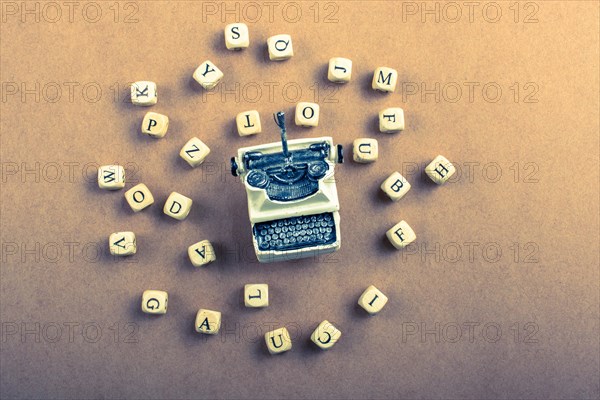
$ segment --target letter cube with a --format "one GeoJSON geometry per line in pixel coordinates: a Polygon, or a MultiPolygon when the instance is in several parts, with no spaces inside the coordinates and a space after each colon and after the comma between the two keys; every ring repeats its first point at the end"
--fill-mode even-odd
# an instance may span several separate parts
{"type": "Polygon", "coordinates": [[[402,220],[386,232],[386,235],[391,244],[397,249],[401,249],[405,247],[416,240],[416,235],[412,228],[403,220],[402,220]]]}
{"type": "Polygon", "coordinates": [[[244,288],[244,302],[246,307],[255,308],[267,307],[269,304],[269,292],[267,284],[246,284],[244,288]]]}
{"type": "Polygon", "coordinates": [[[193,78],[205,89],[209,90],[214,88],[220,81],[224,75],[222,71],[215,65],[211,61],[207,60],[197,68],[193,74],[193,78]]]}
{"type": "Polygon", "coordinates": [[[366,138],[360,138],[353,141],[353,160],[358,163],[371,163],[377,160],[378,156],[378,143],[376,139],[366,138]]]}
{"type": "Polygon", "coordinates": [[[288,351],[292,349],[292,343],[290,335],[288,331],[285,327],[284,327],[265,333],[265,340],[269,353],[273,355],[275,354],[282,353],[288,351]]]}
{"type": "Polygon", "coordinates": [[[107,190],[115,190],[122,189],[125,185],[125,170],[123,166],[117,165],[107,165],[103,166],[100,166],[98,170],[98,182],[99,188],[107,190]]]}
{"type": "Polygon", "coordinates": [[[154,112],[149,112],[144,116],[141,127],[141,132],[152,137],[157,138],[161,138],[165,136],[167,132],[169,124],[169,118],[165,115],[154,112]]]}
{"type": "Polygon", "coordinates": [[[203,142],[199,138],[194,137],[187,142],[182,148],[180,152],[180,157],[184,159],[191,167],[196,167],[204,162],[206,158],[210,153],[210,148],[203,142]]]}
{"type": "Polygon", "coordinates": [[[294,54],[293,50],[293,46],[291,36],[286,34],[280,34],[268,38],[267,42],[268,48],[269,58],[276,61],[285,60],[291,58],[294,54]]]}
{"type": "Polygon", "coordinates": [[[144,209],[154,203],[154,199],[152,194],[144,183],[140,183],[132,188],[125,192],[125,197],[127,202],[134,212],[138,212],[144,209]]]}
{"type": "Polygon", "coordinates": [[[135,254],[137,250],[136,235],[132,232],[118,232],[112,233],[109,237],[109,250],[112,255],[121,256],[126,256],[135,254]]]}
{"type": "Polygon", "coordinates": [[[339,83],[343,83],[351,81],[352,67],[352,60],[345,58],[336,57],[329,60],[328,71],[328,80],[332,82],[339,83]]]}
{"type": "Polygon", "coordinates": [[[188,247],[188,255],[192,264],[196,267],[206,266],[208,264],[216,260],[216,256],[212,244],[207,240],[203,240],[188,247]]]}
{"type": "Polygon", "coordinates": [[[375,90],[385,92],[394,92],[397,84],[398,74],[396,70],[391,68],[385,67],[380,67],[375,70],[373,77],[372,84],[372,88],[375,90]]]}
{"type": "Polygon", "coordinates": [[[391,200],[395,202],[399,200],[404,197],[411,187],[410,183],[398,172],[393,172],[381,185],[381,190],[386,193],[391,200]]]}
{"type": "Polygon", "coordinates": [[[157,103],[157,87],[156,83],[149,81],[140,81],[134,82],[131,86],[131,101],[134,105],[143,106],[151,106],[157,103]]]}
{"type": "Polygon", "coordinates": [[[227,25],[224,30],[226,48],[230,50],[240,50],[249,47],[249,31],[247,25],[243,23],[233,23],[227,25]]]}
{"type": "Polygon", "coordinates": [[[141,308],[144,313],[153,314],[164,314],[167,312],[168,302],[168,294],[166,291],[156,290],[145,290],[142,295],[142,301],[141,308]]]}
{"type": "Polygon", "coordinates": [[[305,102],[301,102],[297,104],[295,111],[295,124],[299,126],[312,127],[318,126],[320,109],[319,105],[315,103],[305,102]]]}
{"type": "Polygon", "coordinates": [[[218,333],[221,325],[221,312],[204,309],[200,309],[197,314],[195,321],[195,328],[196,332],[200,333],[213,335],[218,333]]]}
{"type": "Polygon", "coordinates": [[[317,327],[313,332],[311,336],[311,340],[319,347],[324,350],[326,350],[334,346],[341,337],[341,331],[328,321],[324,319],[317,327]]]}
{"type": "Polygon", "coordinates": [[[373,315],[377,314],[384,307],[388,300],[387,296],[386,296],[379,290],[375,286],[371,285],[363,292],[358,301],[358,304],[370,314],[373,315]]]}
{"type": "Polygon", "coordinates": [[[163,208],[163,212],[167,215],[178,220],[182,220],[187,217],[191,209],[193,203],[192,199],[185,196],[176,192],[172,192],[169,196],[165,203],[163,208]]]}
{"type": "Polygon", "coordinates": [[[404,130],[405,126],[404,119],[404,113],[402,108],[388,108],[383,110],[379,114],[379,128],[380,132],[389,133],[396,132],[404,130]]]}
{"type": "Polygon", "coordinates": [[[261,132],[261,123],[259,113],[255,110],[243,112],[238,114],[236,118],[236,123],[239,136],[244,136],[253,135],[261,132]]]}
{"type": "Polygon", "coordinates": [[[447,160],[444,156],[438,155],[425,169],[426,173],[432,181],[439,185],[444,184],[456,171],[456,169],[451,162],[447,160]]]}

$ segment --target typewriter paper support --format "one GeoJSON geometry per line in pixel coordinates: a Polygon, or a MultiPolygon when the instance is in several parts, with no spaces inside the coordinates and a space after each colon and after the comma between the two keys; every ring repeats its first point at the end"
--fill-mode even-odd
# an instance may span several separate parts
{"type": "Polygon", "coordinates": [[[343,163],[343,150],[341,145],[334,145],[332,137],[287,140],[284,113],[279,112],[274,115],[276,123],[281,131],[281,142],[272,143],[238,149],[237,157],[231,159],[232,175],[240,177],[246,189],[249,215],[255,251],[259,262],[281,261],[308,257],[333,252],[340,248],[340,227],[339,204],[334,174],[335,163],[343,163]]]}

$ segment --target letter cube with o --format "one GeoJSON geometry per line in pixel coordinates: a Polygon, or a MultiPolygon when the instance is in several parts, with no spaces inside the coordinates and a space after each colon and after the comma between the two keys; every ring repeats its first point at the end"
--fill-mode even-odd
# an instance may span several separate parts
{"type": "Polygon", "coordinates": [[[380,132],[387,133],[391,133],[400,131],[404,130],[405,126],[404,117],[404,113],[402,108],[389,108],[382,110],[379,114],[379,128],[380,132]]]}
{"type": "Polygon", "coordinates": [[[315,103],[305,102],[301,102],[297,104],[295,111],[295,121],[296,125],[301,126],[310,127],[314,127],[318,126],[320,109],[319,105],[315,103]]]}
{"type": "Polygon", "coordinates": [[[164,314],[167,312],[168,302],[168,293],[164,291],[158,290],[145,290],[142,295],[142,301],[141,308],[144,313],[153,314],[164,314]]]}
{"type": "Polygon", "coordinates": [[[395,202],[399,200],[404,197],[411,187],[410,183],[398,172],[393,172],[381,185],[381,190],[386,193],[391,200],[395,202]]]}
{"type": "Polygon", "coordinates": [[[111,254],[117,256],[127,256],[135,254],[137,250],[136,235],[132,232],[118,232],[112,233],[109,237],[109,249],[111,254]]]}
{"type": "Polygon", "coordinates": [[[107,190],[117,190],[122,189],[125,185],[125,170],[123,166],[117,165],[107,165],[103,166],[100,166],[98,170],[98,182],[99,188],[107,190]]]}
{"type": "Polygon", "coordinates": [[[352,67],[352,60],[345,58],[336,57],[329,60],[328,71],[328,80],[332,82],[339,83],[345,83],[351,81],[352,67]]]}
{"type": "Polygon", "coordinates": [[[157,86],[155,82],[149,81],[140,81],[134,82],[131,86],[131,101],[134,105],[143,106],[151,106],[157,103],[157,86]]]}
{"type": "Polygon", "coordinates": [[[444,184],[456,171],[456,169],[451,162],[447,160],[444,156],[438,155],[425,169],[426,173],[432,181],[439,185],[444,184]]]}
{"type": "Polygon", "coordinates": [[[236,116],[236,123],[239,136],[247,136],[256,134],[261,132],[261,123],[259,114],[257,110],[253,110],[240,113],[236,116]]]}
{"type": "Polygon", "coordinates": [[[399,250],[405,247],[416,240],[416,235],[412,228],[403,220],[402,220],[386,232],[386,235],[391,244],[397,249],[399,250]]]}
{"type": "Polygon", "coordinates": [[[268,47],[268,51],[270,60],[278,61],[285,60],[290,58],[294,55],[293,48],[292,40],[290,35],[284,34],[280,34],[268,38],[267,43],[268,47]]]}
{"type": "Polygon", "coordinates": [[[227,25],[224,30],[224,33],[226,48],[230,50],[240,50],[249,47],[249,31],[247,25],[243,23],[233,23],[227,25]]]}
{"type": "Polygon", "coordinates": [[[202,164],[206,158],[210,153],[210,148],[203,142],[199,138],[194,137],[187,142],[182,148],[179,155],[193,168],[198,166],[202,164]]]}
{"type": "Polygon", "coordinates": [[[214,64],[211,61],[207,60],[197,68],[193,74],[193,78],[205,89],[209,90],[214,88],[220,81],[224,75],[222,71],[214,64]]]}
{"type": "Polygon", "coordinates": [[[327,320],[322,321],[313,332],[311,336],[311,340],[319,347],[324,350],[329,349],[335,345],[341,336],[341,331],[339,330],[327,320]]]}
{"type": "Polygon", "coordinates": [[[154,203],[154,199],[152,194],[146,185],[141,183],[131,188],[125,194],[126,200],[131,208],[134,212],[138,212],[144,209],[154,203]]]}
{"type": "Polygon", "coordinates": [[[167,215],[178,220],[182,220],[187,217],[191,209],[193,203],[192,199],[185,196],[176,192],[172,192],[169,196],[165,203],[163,208],[163,212],[167,215]]]}
{"type": "Polygon", "coordinates": [[[273,355],[281,353],[288,351],[292,349],[292,343],[290,335],[288,331],[285,327],[284,327],[265,333],[265,340],[269,353],[273,355]]]}
{"type": "Polygon", "coordinates": [[[358,163],[371,163],[376,161],[378,157],[378,142],[376,139],[366,138],[360,138],[353,141],[353,160],[358,163]]]}
{"type": "Polygon", "coordinates": [[[141,127],[141,132],[145,134],[154,138],[161,138],[165,136],[167,132],[169,124],[169,118],[165,115],[154,112],[149,112],[144,116],[141,127]]]}
{"type": "Polygon", "coordinates": [[[216,256],[212,244],[207,240],[203,240],[188,247],[188,255],[192,264],[196,267],[200,267],[205,266],[212,262],[216,260],[216,256]]]}
{"type": "Polygon", "coordinates": [[[200,309],[197,314],[195,322],[195,328],[196,332],[200,333],[213,335],[218,333],[221,325],[221,312],[204,309],[200,309]]]}
{"type": "Polygon", "coordinates": [[[397,84],[398,74],[396,70],[391,68],[385,67],[380,67],[375,70],[373,77],[372,84],[372,88],[375,90],[385,92],[394,92],[397,84]]]}
{"type": "Polygon", "coordinates": [[[388,301],[388,298],[378,289],[375,286],[371,285],[363,292],[357,303],[371,315],[379,313],[388,301]]]}
{"type": "Polygon", "coordinates": [[[244,288],[244,302],[246,307],[253,308],[258,308],[267,307],[269,304],[269,290],[267,284],[246,284],[244,288]]]}

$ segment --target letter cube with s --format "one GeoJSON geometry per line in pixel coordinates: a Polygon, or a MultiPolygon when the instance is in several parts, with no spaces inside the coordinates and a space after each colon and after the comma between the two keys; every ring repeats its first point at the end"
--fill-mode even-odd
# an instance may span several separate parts
{"type": "Polygon", "coordinates": [[[411,187],[410,183],[398,172],[393,172],[381,185],[381,190],[386,193],[391,200],[395,202],[399,200],[404,197],[411,187]]]}
{"type": "Polygon", "coordinates": [[[216,256],[212,244],[207,240],[203,240],[188,247],[188,255],[192,264],[196,267],[200,267],[205,266],[210,263],[216,260],[216,256]]]}
{"type": "Polygon", "coordinates": [[[153,314],[164,314],[167,312],[168,300],[168,293],[164,291],[158,290],[145,290],[142,295],[142,301],[141,308],[144,313],[153,314]]]}
{"type": "Polygon", "coordinates": [[[194,137],[187,142],[182,148],[179,155],[193,168],[198,166],[202,164],[206,158],[210,153],[210,148],[203,142],[199,138],[194,137]]]}
{"type": "Polygon", "coordinates": [[[137,251],[136,235],[132,232],[117,232],[111,234],[109,238],[109,247],[111,255],[120,256],[127,256],[135,254],[137,251]]]}
{"type": "Polygon", "coordinates": [[[401,249],[405,247],[416,240],[416,235],[412,228],[403,220],[397,224],[386,232],[386,235],[391,244],[397,249],[401,249]]]}
{"type": "Polygon", "coordinates": [[[432,181],[439,185],[441,185],[448,181],[452,175],[456,172],[456,169],[451,162],[447,160],[444,156],[438,155],[425,169],[426,173],[432,181]]]}
{"type": "Polygon", "coordinates": [[[165,203],[163,208],[163,212],[167,215],[178,220],[182,220],[187,217],[191,209],[193,203],[192,199],[185,196],[176,192],[172,192],[169,196],[165,203]]]}
{"type": "Polygon", "coordinates": [[[157,103],[157,87],[156,83],[149,81],[136,81],[131,86],[131,101],[134,105],[143,106],[151,106],[157,103]]]}
{"type": "Polygon", "coordinates": [[[169,118],[165,115],[154,112],[149,112],[144,116],[141,127],[141,132],[145,134],[154,138],[161,138],[165,136],[167,132],[169,124],[169,118]]]}
{"type": "Polygon", "coordinates": [[[233,23],[227,25],[224,30],[226,48],[230,50],[240,50],[249,47],[249,33],[248,26],[243,23],[233,23]]]}

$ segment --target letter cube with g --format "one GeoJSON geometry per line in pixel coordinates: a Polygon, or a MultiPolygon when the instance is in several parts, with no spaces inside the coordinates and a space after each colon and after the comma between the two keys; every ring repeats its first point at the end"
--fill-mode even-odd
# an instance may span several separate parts
{"type": "Polygon", "coordinates": [[[391,244],[397,249],[399,250],[405,247],[416,240],[416,235],[412,228],[403,220],[397,224],[386,232],[386,235],[391,244]]]}
{"type": "Polygon", "coordinates": [[[194,137],[187,142],[182,148],[179,155],[192,167],[194,168],[203,163],[206,158],[210,153],[210,148],[203,142],[199,138],[194,137]]]}
{"type": "Polygon", "coordinates": [[[144,313],[153,314],[164,314],[167,312],[168,300],[168,293],[164,291],[158,290],[145,290],[142,295],[142,301],[141,308],[144,313]]]}
{"type": "Polygon", "coordinates": [[[207,240],[203,240],[188,247],[188,255],[192,264],[196,267],[206,266],[208,264],[216,260],[216,256],[212,244],[207,240]]]}
{"type": "Polygon", "coordinates": [[[438,155],[425,169],[426,173],[432,181],[439,185],[444,184],[456,171],[456,169],[451,162],[447,160],[444,156],[438,155]]]}
{"type": "Polygon", "coordinates": [[[265,340],[269,353],[273,355],[281,353],[288,351],[292,349],[292,343],[290,335],[288,331],[285,327],[284,327],[265,333],[265,340]]]}
{"type": "Polygon", "coordinates": [[[375,70],[372,81],[372,88],[375,90],[385,92],[394,92],[397,84],[398,74],[396,70],[391,68],[385,67],[380,67],[375,70]]]}
{"type": "Polygon", "coordinates": [[[123,188],[125,185],[125,171],[123,166],[117,165],[107,165],[99,167],[98,172],[98,182],[99,188],[107,190],[117,190],[123,188]]]}
{"type": "Polygon", "coordinates": [[[341,332],[333,325],[329,321],[325,320],[318,325],[318,326],[313,332],[311,336],[311,340],[319,347],[324,350],[329,349],[335,345],[341,336],[341,332]]]}
{"type": "Polygon", "coordinates": [[[143,106],[151,106],[157,103],[157,87],[156,83],[149,81],[140,81],[134,82],[131,86],[131,100],[134,105],[143,106]]]}
{"type": "Polygon", "coordinates": [[[154,112],[149,112],[144,116],[141,127],[141,132],[145,134],[154,138],[161,138],[165,136],[167,132],[169,124],[169,118],[165,115],[154,112]]]}
{"type": "Polygon", "coordinates": [[[398,172],[393,172],[381,185],[381,190],[386,193],[391,200],[395,202],[399,200],[404,197],[411,187],[410,183],[398,172]]]}
{"type": "Polygon", "coordinates": [[[213,335],[218,333],[220,328],[221,322],[221,312],[204,309],[200,309],[197,314],[195,322],[195,328],[196,332],[200,333],[213,335]]]}
{"type": "Polygon", "coordinates": [[[183,195],[176,192],[172,192],[169,196],[167,200],[164,205],[163,212],[167,215],[178,220],[182,220],[187,217],[191,209],[193,201],[189,198],[183,195]]]}
{"type": "Polygon", "coordinates": [[[109,247],[111,255],[120,256],[126,256],[135,254],[137,250],[136,237],[133,232],[117,232],[111,234],[109,238],[109,247]]]}
{"type": "Polygon", "coordinates": [[[267,43],[268,47],[268,51],[270,60],[280,61],[288,59],[292,57],[294,53],[293,48],[291,36],[286,34],[280,34],[268,38],[267,43]]]}
{"type": "Polygon", "coordinates": [[[358,304],[364,309],[371,315],[377,314],[384,307],[388,300],[387,296],[386,296],[379,290],[375,286],[371,285],[365,290],[358,300],[358,304]]]}

